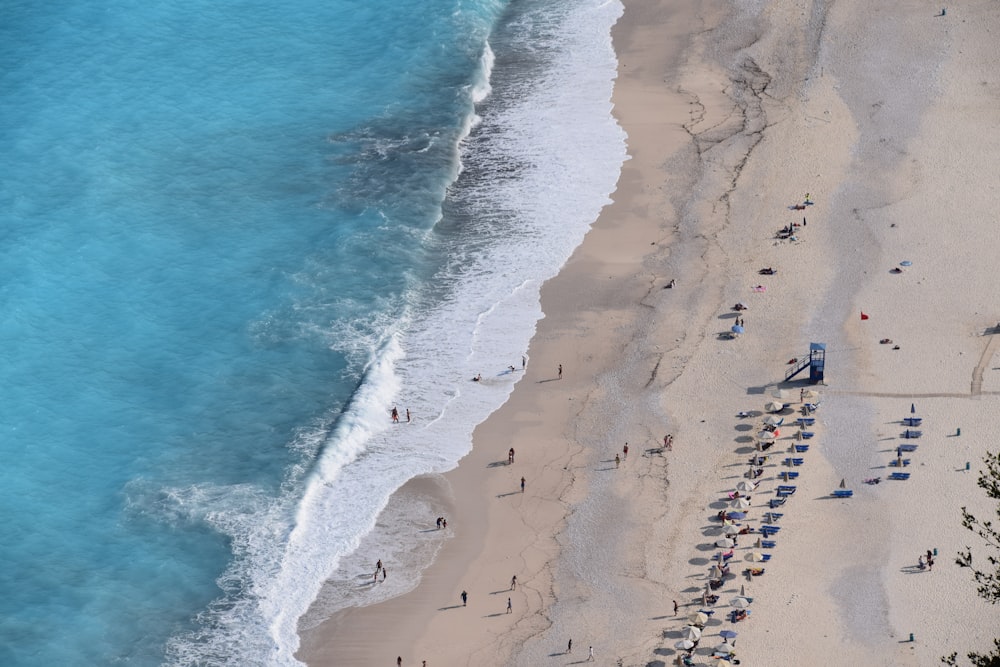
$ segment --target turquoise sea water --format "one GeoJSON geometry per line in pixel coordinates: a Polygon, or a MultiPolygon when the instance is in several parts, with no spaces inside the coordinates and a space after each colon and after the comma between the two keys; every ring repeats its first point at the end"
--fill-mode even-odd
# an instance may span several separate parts
{"type": "Polygon", "coordinates": [[[502,369],[522,355],[538,316],[537,287],[564,262],[613,190],[625,148],[608,103],[615,64],[607,31],[621,10],[616,3],[485,0],[266,3],[254,2],[93,3],[70,1],[8,5],[0,30],[0,216],[0,349],[3,557],[0,579],[0,665],[295,665],[296,624],[329,574],[372,528],[391,491],[417,473],[447,470],[469,449],[471,429],[503,401],[516,380],[502,369]],[[392,427],[387,410],[396,403],[413,409],[416,419],[405,429],[392,427]],[[490,380],[473,393],[466,380],[478,371],[490,380]]]}

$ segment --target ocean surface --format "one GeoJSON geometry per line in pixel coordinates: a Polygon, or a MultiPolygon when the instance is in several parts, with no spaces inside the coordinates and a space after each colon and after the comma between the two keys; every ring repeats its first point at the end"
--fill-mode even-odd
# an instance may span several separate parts
{"type": "MultiPolygon", "coordinates": [[[[14,1],[0,23],[0,369],[3,482],[0,486],[0,664],[7,666],[297,665],[298,624],[326,581],[372,532],[392,492],[417,474],[449,470],[471,447],[471,431],[509,396],[539,316],[538,287],[562,266],[609,199],[625,156],[624,135],[611,116],[610,96],[616,67],[609,30],[622,10],[617,0],[312,0],[280,5],[252,0],[152,2],[14,1]],[[404,415],[399,425],[389,419],[393,405],[404,415]]],[[[387,562],[404,562],[414,547],[398,537],[379,552],[387,562]]],[[[393,578],[397,587],[413,586],[419,571],[393,578]]],[[[357,604],[347,582],[341,604],[357,604]]]]}

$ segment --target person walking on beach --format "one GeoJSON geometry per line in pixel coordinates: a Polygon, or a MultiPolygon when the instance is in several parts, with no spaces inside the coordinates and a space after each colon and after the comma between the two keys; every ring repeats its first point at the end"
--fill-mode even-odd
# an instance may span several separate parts
{"type": "Polygon", "coordinates": [[[573,643],[571,637],[568,642],[566,653],[569,654],[572,652],[572,645],[573,643]]]}
{"type": "Polygon", "coordinates": [[[558,367],[558,379],[561,379],[562,377],[563,370],[562,368],[562,364],[559,364],[558,367]]]}
{"type": "Polygon", "coordinates": [[[623,458],[627,460],[628,451],[629,451],[628,443],[627,442],[624,444],[623,451],[623,458]]]}
{"type": "Polygon", "coordinates": [[[675,616],[678,614],[679,606],[676,600],[673,600],[673,612],[675,616]]]}
{"type": "Polygon", "coordinates": [[[384,582],[387,576],[387,571],[383,566],[382,571],[382,572],[383,582],[384,582]]]}
{"type": "Polygon", "coordinates": [[[615,460],[616,468],[617,470],[620,466],[621,459],[619,455],[617,454],[616,453],[615,460]]]}
{"type": "Polygon", "coordinates": [[[523,354],[522,356],[522,369],[523,371],[526,367],[526,358],[523,354]]]}
{"type": "Polygon", "coordinates": [[[514,462],[515,452],[514,448],[510,448],[508,454],[508,465],[515,463],[514,462]]]}
{"type": "Polygon", "coordinates": [[[510,597],[508,597],[506,613],[508,614],[512,613],[512,602],[510,597]]]}
{"type": "Polygon", "coordinates": [[[514,575],[511,581],[510,590],[515,590],[517,585],[517,577],[518,576],[514,575]]]}
{"type": "Polygon", "coordinates": [[[463,606],[467,606],[467,599],[468,595],[466,591],[464,589],[461,594],[461,598],[463,603],[463,606]]]}
{"type": "Polygon", "coordinates": [[[398,423],[399,421],[399,415],[397,407],[394,406],[391,410],[391,416],[393,423],[398,423]]]}
{"type": "Polygon", "coordinates": [[[520,482],[521,492],[523,495],[525,488],[525,484],[526,480],[522,475],[520,482]]]}
{"type": "Polygon", "coordinates": [[[589,646],[589,656],[587,661],[594,661],[595,657],[594,650],[593,646],[589,646]]]}
{"type": "Polygon", "coordinates": [[[406,419],[407,423],[410,423],[411,421],[411,413],[409,409],[406,409],[406,419]]]}
{"type": "Polygon", "coordinates": [[[401,667],[402,663],[402,659],[400,655],[398,658],[397,656],[397,667],[401,667]]]}

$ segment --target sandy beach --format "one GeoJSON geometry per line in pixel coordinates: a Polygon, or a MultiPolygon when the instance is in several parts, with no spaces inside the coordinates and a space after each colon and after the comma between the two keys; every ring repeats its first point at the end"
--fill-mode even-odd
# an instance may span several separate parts
{"type": "Polygon", "coordinates": [[[543,318],[527,353],[529,362],[509,401],[475,431],[472,452],[448,474],[414,480],[399,492],[431,494],[448,507],[451,532],[415,590],[380,604],[348,609],[303,632],[299,658],[312,667],[355,665],[475,665],[565,665],[586,661],[592,645],[597,665],[668,665],[685,652],[675,648],[693,611],[712,610],[692,662],[709,665],[722,630],[736,631],[735,654],[741,665],[934,665],[946,653],[988,649],[1000,623],[1000,611],[977,598],[970,573],[953,562],[963,547],[984,548],[961,525],[961,506],[982,516],[991,506],[976,484],[976,470],[1000,429],[1000,296],[993,266],[1000,244],[993,219],[997,184],[990,158],[1000,152],[999,5],[974,1],[946,11],[909,1],[886,7],[845,0],[831,3],[629,0],[612,36],[620,62],[614,114],[628,134],[629,155],[612,200],[570,261],[542,290],[543,318]],[[754,458],[764,407],[781,388],[789,405],[742,525],[758,532],[740,537],[714,606],[702,604],[722,526],[717,517],[754,458]],[[825,384],[808,385],[808,371],[785,383],[789,360],[804,358],[811,342],[826,344],[825,384]],[[769,502],[786,482],[797,488],[781,507],[774,549],[755,547],[769,502]],[[797,439],[801,389],[818,391],[812,439],[797,439]],[[732,600],[742,592],[752,599],[748,619],[731,623],[732,600]],[[902,438],[910,414],[922,418],[920,438],[902,438]],[[904,469],[890,466],[903,444],[916,444],[904,469]],[[918,555],[935,553],[933,570],[918,569],[918,555]],[[744,335],[726,338],[737,317],[744,321],[744,335]],[[770,561],[751,564],[750,553],[767,551],[770,561]],[[842,482],[852,498],[833,497],[842,482]],[[743,574],[759,564],[762,577],[743,574]]]}

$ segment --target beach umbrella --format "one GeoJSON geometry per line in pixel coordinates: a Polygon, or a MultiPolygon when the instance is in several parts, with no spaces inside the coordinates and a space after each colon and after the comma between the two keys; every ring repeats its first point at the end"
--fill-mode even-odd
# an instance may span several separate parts
{"type": "Polygon", "coordinates": [[[723,527],[722,530],[722,534],[727,535],[738,535],[740,532],[740,528],[734,525],[730,524],[723,527]]]}
{"type": "Polygon", "coordinates": [[[721,538],[715,542],[715,545],[720,548],[732,548],[735,544],[734,540],[727,538],[721,538]]]}
{"type": "Polygon", "coordinates": [[[706,624],[708,620],[708,616],[701,612],[694,612],[689,616],[689,620],[692,625],[697,626],[702,626],[706,624]]]}
{"type": "Polygon", "coordinates": [[[740,595],[741,597],[745,596],[745,586],[741,584],[740,591],[740,595]]]}
{"type": "Polygon", "coordinates": [[[731,606],[737,609],[746,609],[750,606],[750,602],[747,598],[743,597],[736,597],[731,602],[731,606]]]}
{"type": "Polygon", "coordinates": [[[744,327],[740,325],[735,325],[731,327],[731,331],[736,334],[743,334],[744,332],[744,327]]]}
{"type": "Polygon", "coordinates": [[[742,519],[746,517],[746,513],[736,511],[738,512],[729,512],[726,516],[730,519],[742,519]]]}
{"type": "Polygon", "coordinates": [[[722,578],[723,574],[722,570],[718,565],[714,565],[710,571],[709,576],[714,579],[718,579],[722,578]]]}
{"type": "Polygon", "coordinates": [[[782,400],[786,400],[788,397],[788,392],[783,389],[777,389],[772,392],[772,396],[777,399],[782,400]]]}
{"type": "Polygon", "coordinates": [[[728,643],[724,642],[723,644],[718,645],[713,648],[713,653],[723,654],[727,655],[735,652],[735,649],[728,643]]]}
{"type": "Polygon", "coordinates": [[[784,409],[784,404],[774,401],[766,403],[764,407],[767,412],[778,412],[784,409]]]}
{"type": "Polygon", "coordinates": [[[784,418],[773,414],[771,414],[764,417],[763,423],[770,425],[782,425],[784,418]]]}
{"type": "Polygon", "coordinates": [[[759,552],[751,552],[746,555],[746,560],[753,562],[763,562],[765,559],[763,554],[759,552]]]}
{"type": "Polygon", "coordinates": [[[674,644],[674,647],[681,650],[689,650],[695,646],[694,642],[686,639],[682,639],[674,644]]]}
{"type": "Polygon", "coordinates": [[[723,630],[718,634],[726,639],[735,638],[739,635],[736,631],[728,630],[723,630]]]}
{"type": "Polygon", "coordinates": [[[733,509],[746,509],[750,507],[751,503],[750,499],[743,497],[733,499],[728,506],[733,509]]]}
{"type": "Polygon", "coordinates": [[[701,637],[701,631],[699,628],[692,626],[686,626],[682,631],[682,638],[692,641],[698,641],[701,637]]]}
{"type": "Polygon", "coordinates": [[[814,399],[818,397],[819,393],[814,390],[811,389],[803,391],[802,395],[803,398],[814,399]]]}
{"type": "Polygon", "coordinates": [[[757,438],[762,441],[774,441],[776,438],[776,432],[766,431],[762,431],[758,434],[757,438]]]}
{"type": "Polygon", "coordinates": [[[915,403],[911,403],[911,411],[910,409],[911,414],[915,414],[915,403]]]}
{"type": "Polygon", "coordinates": [[[746,481],[739,481],[736,486],[736,490],[742,493],[754,491],[756,487],[753,483],[746,481]]]}

